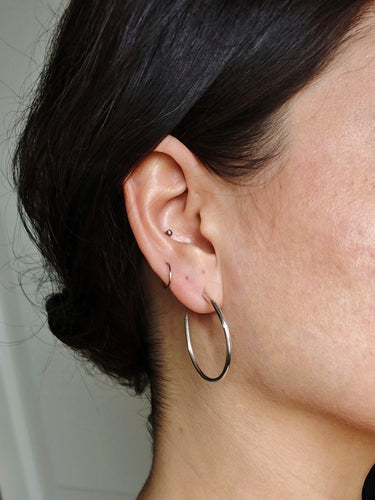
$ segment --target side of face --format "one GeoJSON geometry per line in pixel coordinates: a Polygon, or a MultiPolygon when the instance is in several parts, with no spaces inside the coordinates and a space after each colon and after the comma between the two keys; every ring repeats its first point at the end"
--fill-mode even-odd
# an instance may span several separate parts
{"type": "Polygon", "coordinates": [[[350,42],[326,73],[300,92],[291,100],[286,125],[289,131],[289,144],[285,158],[285,164],[267,185],[258,189],[242,188],[231,210],[223,211],[226,226],[230,227],[234,209],[238,222],[223,247],[224,302],[237,344],[237,353],[248,380],[261,391],[317,409],[331,412],[353,422],[375,429],[375,245],[375,15],[367,23],[361,37],[350,42]]]}

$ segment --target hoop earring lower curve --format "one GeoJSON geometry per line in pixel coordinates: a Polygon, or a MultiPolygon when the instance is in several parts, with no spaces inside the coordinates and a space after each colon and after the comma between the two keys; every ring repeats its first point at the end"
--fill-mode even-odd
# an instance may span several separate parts
{"type": "Polygon", "coordinates": [[[222,325],[225,336],[226,344],[226,358],[225,365],[221,373],[216,377],[212,378],[207,376],[200,368],[196,361],[191,342],[189,324],[188,311],[186,311],[185,318],[185,331],[188,349],[190,357],[194,366],[202,378],[210,382],[215,382],[223,378],[227,372],[231,361],[231,338],[229,328],[224,317],[222,312],[218,305],[211,299],[209,297],[207,293],[203,291],[203,296],[207,302],[211,303],[219,317],[220,321],[222,325]]]}

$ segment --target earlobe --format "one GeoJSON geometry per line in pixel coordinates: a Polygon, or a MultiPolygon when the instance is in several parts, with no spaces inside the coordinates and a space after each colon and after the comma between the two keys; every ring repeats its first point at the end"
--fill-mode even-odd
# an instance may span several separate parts
{"type": "Polygon", "coordinates": [[[144,159],[124,181],[123,187],[126,209],[132,230],[141,251],[151,267],[165,285],[169,282],[169,264],[174,277],[169,288],[181,303],[195,312],[206,313],[213,310],[202,295],[205,290],[220,304],[223,298],[220,275],[214,242],[209,234],[202,234],[202,227],[209,227],[201,217],[208,217],[210,212],[208,205],[212,199],[204,195],[207,190],[207,171],[185,145],[172,136],[167,136],[155,150],[144,159]]]}

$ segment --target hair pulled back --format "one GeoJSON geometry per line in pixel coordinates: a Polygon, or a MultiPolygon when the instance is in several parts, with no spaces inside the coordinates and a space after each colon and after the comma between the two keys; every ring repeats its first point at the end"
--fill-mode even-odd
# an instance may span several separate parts
{"type": "Polygon", "coordinates": [[[229,181],[251,174],[267,164],[277,153],[272,124],[276,112],[299,90],[326,67],[351,28],[356,25],[365,6],[372,2],[345,0],[288,1],[210,0],[72,0],[57,23],[31,104],[14,152],[12,174],[18,197],[18,210],[27,232],[40,251],[44,267],[56,289],[45,301],[49,327],[59,339],[120,383],[140,394],[151,384],[153,409],[150,422],[155,425],[155,415],[162,402],[162,367],[158,340],[154,338],[142,273],[143,258],[127,220],[122,185],[124,180],[140,161],[150,153],[166,135],[171,134],[181,141],[213,172],[229,181]]]}

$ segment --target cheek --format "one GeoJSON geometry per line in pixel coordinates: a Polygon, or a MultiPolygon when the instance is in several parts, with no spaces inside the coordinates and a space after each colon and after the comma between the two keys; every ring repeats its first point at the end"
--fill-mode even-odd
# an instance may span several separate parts
{"type": "Polygon", "coordinates": [[[322,268],[320,272],[334,287],[335,283],[340,289],[360,288],[361,282],[372,281],[375,269],[375,159],[370,164],[365,158],[346,156],[336,165],[331,157],[329,167],[318,168],[312,165],[304,175],[303,171],[295,191],[303,202],[297,205],[300,215],[291,213],[285,214],[295,222],[295,230],[301,233],[300,244],[313,250],[311,260],[317,262],[322,268]]]}
{"type": "Polygon", "coordinates": [[[305,163],[306,169],[301,166],[284,170],[278,181],[256,200],[258,219],[247,217],[247,233],[246,250],[241,253],[242,269],[236,276],[238,287],[246,298],[246,312],[237,316],[238,331],[247,331],[249,335],[241,336],[241,353],[246,357],[252,379],[275,396],[292,399],[326,410],[334,409],[349,418],[354,410],[368,401],[368,415],[372,418],[375,408],[370,399],[375,382],[375,194],[368,179],[371,171],[375,180],[375,167],[356,158],[347,159],[346,164],[335,165],[331,157],[329,169],[305,163]]]}

